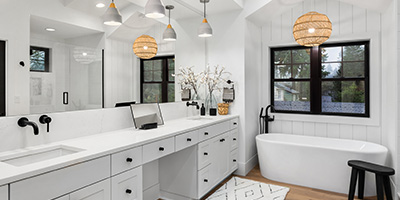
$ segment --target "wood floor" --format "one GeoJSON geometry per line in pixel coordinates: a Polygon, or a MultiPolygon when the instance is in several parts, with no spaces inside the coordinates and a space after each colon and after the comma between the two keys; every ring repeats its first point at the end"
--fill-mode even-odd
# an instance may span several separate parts
{"type": "MultiPolygon", "coordinates": [[[[261,182],[288,187],[291,188],[285,200],[347,200],[347,195],[320,190],[294,185],[278,182],[269,180],[263,177],[258,166],[256,166],[248,175],[244,177],[240,176],[239,177],[245,178],[261,182]]],[[[218,186],[205,196],[202,200],[204,200],[214,192],[232,177],[229,177],[218,186]]],[[[378,199],[375,197],[367,197],[363,200],[373,200],[378,199]]]]}

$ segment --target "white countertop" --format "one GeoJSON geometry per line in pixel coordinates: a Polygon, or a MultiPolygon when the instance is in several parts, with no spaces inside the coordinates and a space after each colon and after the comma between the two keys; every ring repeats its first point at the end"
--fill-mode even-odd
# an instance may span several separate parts
{"type": "Polygon", "coordinates": [[[49,147],[63,145],[79,148],[85,150],[76,153],[26,165],[17,167],[0,161],[0,186],[11,183],[16,181],[45,173],[82,162],[108,155],[124,150],[180,134],[186,132],[204,127],[232,119],[238,117],[238,115],[227,115],[225,116],[216,116],[211,120],[190,120],[185,118],[168,121],[166,121],[164,125],[160,126],[156,129],[144,130],[139,130],[132,128],[109,132],[83,137],[32,147],[10,151],[0,153],[0,157],[20,152],[49,147]]]}

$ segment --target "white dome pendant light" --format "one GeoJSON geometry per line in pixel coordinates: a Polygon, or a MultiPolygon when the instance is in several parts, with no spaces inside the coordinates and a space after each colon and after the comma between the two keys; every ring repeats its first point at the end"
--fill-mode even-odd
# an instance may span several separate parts
{"type": "Polygon", "coordinates": [[[209,3],[210,0],[200,0],[201,3],[204,3],[204,18],[201,24],[198,29],[198,36],[201,37],[211,37],[213,33],[212,34],[212,29],[206,18],[206,3],[209,3]]]}
{"type": "Polygon", "coordinates": [[[112,0],[112,2],[109,7],[106,11],[103,17],[104,23],[105,25],[114,26],[118,26],[122,24],[122,17],[119,11],[115,5],[114,0],[112,0]]]}
{"type": "Polygon", "coordinates": [[[172,5],[167,5],[166,8],[167,9],[169,10],[169,23],[166,30],[164,31],[163,36],[163,40],[168,41],[176,41],[177,38],[175,30],[173,29],[170,23],[170,14],[172,9],[174,9],[174,6],[172,5]]]}
{"type": "Polygon", "coordinates": [[[148,0],[148,1],[145,6],[145,16],[149,18],[161,18],[165,16],[165,11],[163,3],[162,4],[161,0],[148,0]]]}

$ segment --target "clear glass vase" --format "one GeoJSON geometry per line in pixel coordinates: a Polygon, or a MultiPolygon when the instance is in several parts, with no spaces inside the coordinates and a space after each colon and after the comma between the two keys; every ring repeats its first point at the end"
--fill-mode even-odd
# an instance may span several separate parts
{"type": "Polygon", "coordinates": [[[214,108],[217,109],[218,105],[217,105],[218,103],[216,98],[214,94],[213,95],[213,91],[209,92],[205,100],[205,104],[206,112],[209,112],[210,108],[214,108]]]}
{"type": "Polygon", "coordinates": [[[194,101],[200,101],[201,99],[199,95],[197,94],[199,93],[192,92],[191,96],[191,100],[194,101]]]}

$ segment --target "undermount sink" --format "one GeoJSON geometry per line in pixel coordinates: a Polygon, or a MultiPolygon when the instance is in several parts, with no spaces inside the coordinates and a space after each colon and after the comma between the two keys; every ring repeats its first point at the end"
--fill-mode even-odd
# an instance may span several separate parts
{"type": "Polygon", "coordinates": [[[213,117],[205,116],[192,116],[194,117],[189,117],[186,119],[191,120],[213,120],[214,118],[213,117]]]}
{"type": "Polygon", "coordinates": [[[29,150],[22,152],[15,153],[10,155],[0,157],[0,162],[2,162],[15,166],[22,166],[51,159],[76,153],[84,150],[82,149],[81,149],[69,146],[61,145],[57,145],[59,146],[55,146],[37,149],[33,150],[29,150]]]}

